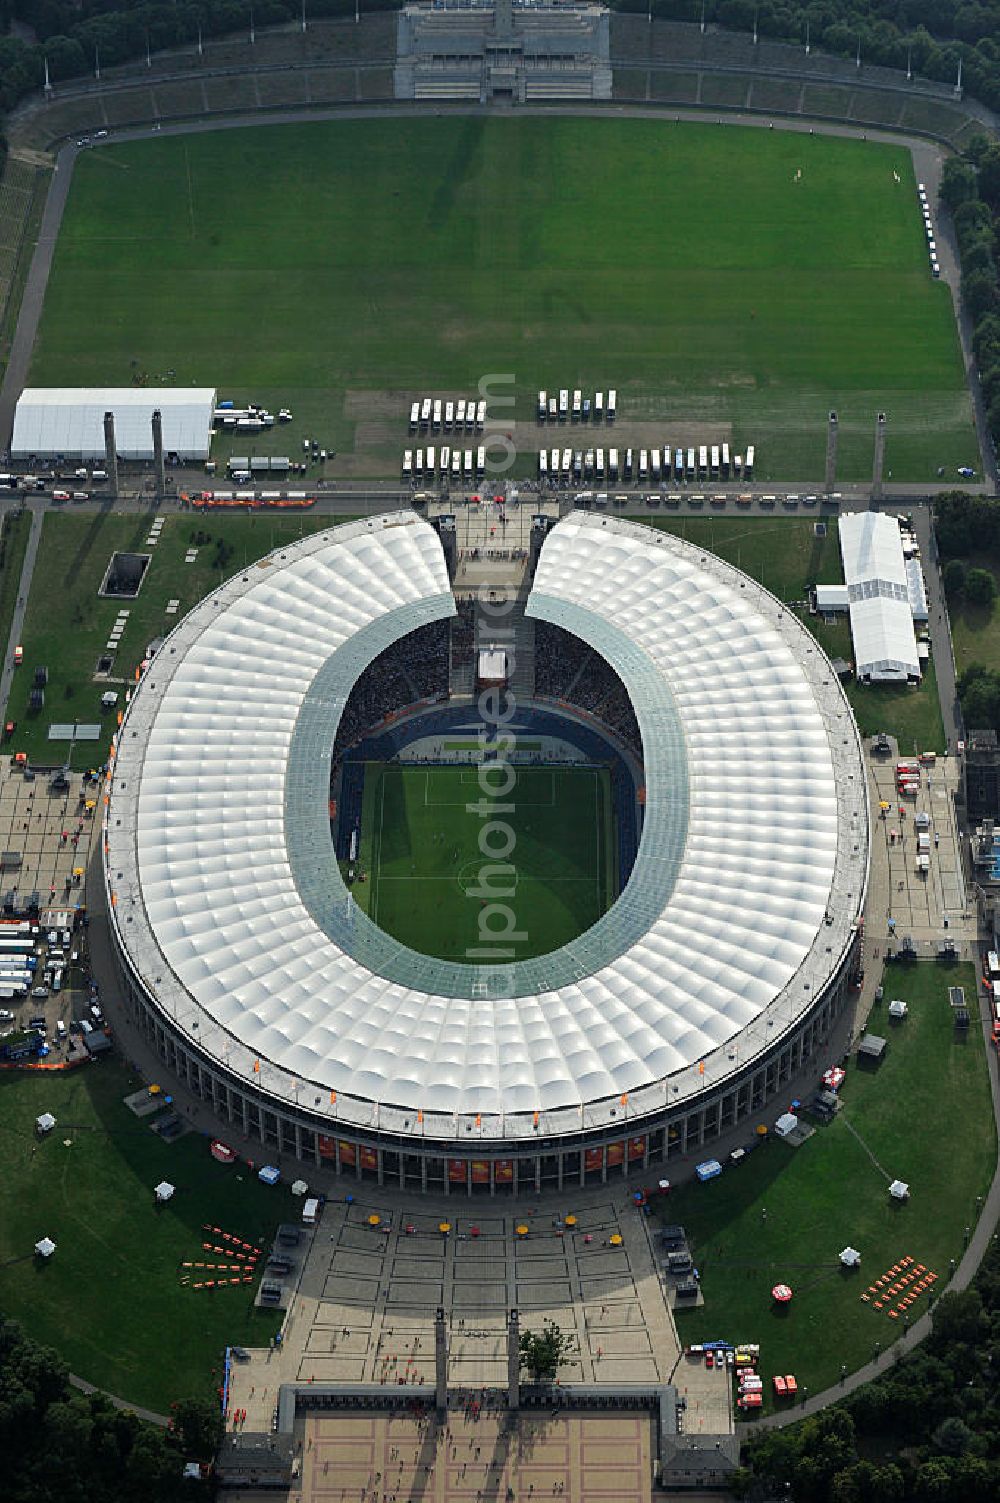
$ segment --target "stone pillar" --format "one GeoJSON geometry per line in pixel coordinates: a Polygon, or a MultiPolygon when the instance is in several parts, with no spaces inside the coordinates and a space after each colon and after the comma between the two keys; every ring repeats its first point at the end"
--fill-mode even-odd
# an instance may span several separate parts
{"type": "Polygon", "coordinates": [[[435,1385],[436,1407],[439,1416],[445,1417],[447,1413],[448,1363],[447,1332],[443,1307],[438,1307],[435,1319],[435,1385]]]}
{"type": "Polygon", "coordinates": [[[834,490],[836,477],[837,448],[838,444],[839,428],[838,416],[836,411],[831,410],[829,414],[826,456],[825,481],[825,490],[828,495],[834,490]]]}
{"type": "Polygon", "coordinates": [[[108,479],[107,484],[113,498],[117,498],[119,493],[118,462],[115,433],[115,421],[113,412],[107,411],[104,415],[105,467],[108,479]]]}
{"type": "Polygon", "coordinates": [[[881,500],[883,489],[883,472],[886,429],[886,416],[884,412],[879,412],[876,417],[872,490],[872,500],[881,500]]]}
{"type": "Polygon", "coordinates": [[[512,0],[495,0],[495,32],[498,37],[511,37],[513,30],[513,9],[512,0]]]}
{"type": "Polygon", "coordinates": [[[519,1316],[517,1308],[512,1308],[509,1312],[507,1336],[508,1378],[508,1406],[512,1414],[519,1410],[520,1364],[520,1343],[519,1316]]]}
{"type": "Polygon", "coordinates": [[[160,409],[155,409],[152,414],[152,432],[156,495],[157,499],[161,499],[165,492],[165,478],[162,427],[162,417],[160,409]]]}

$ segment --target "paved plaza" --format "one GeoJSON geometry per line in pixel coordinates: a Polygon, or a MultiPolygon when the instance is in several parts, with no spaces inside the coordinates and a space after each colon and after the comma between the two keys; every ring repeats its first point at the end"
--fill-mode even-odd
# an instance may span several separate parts
{"type": "Polygon", "coordinates": [[[651,1497],[653,1438],[651,1414],[639,1411],[622,1414],[580,1412],[523,1414],[510,1421],[505,1411],[485,1410],[475,1419],[467,1412],[451,1413],[443,1426],[430,1417],[372,1414],[306,1415],[301,1480],[290,1496],[300,1503],[343,1503],[361,1498],[370,1503],[463,1503],[564,1499],[569,1503],[643,1503],[651,1497]]]}
{"type": "MultiPolygon", "coordinates": [[[[43,907],[53,904],[73,906],[82,901],[82,884],[95,829],[99,829],[100,789],[94,784],[85,784],[81,773],[68,773],[66,788],[50,788],[51,775],[43,772],[27,779],[22,769],[13,767],[10,754],[0,757],[0,848],[3,852],[3,891],[15,888],[23,900],[36,893],[43,907]]],[[[59,762],[54,747],[53,762],[59,762]]]]}
{"type": "Polygon", "coordinates": [[[679,1355],[677,1335],[653,1260],[646,1219],[626,1201],[608,1198],[581,1206],[570,1228],[550,1211],[510,1213],[428,1209],[422,1200],[413,1208],[388,1208],[385,1201],[328,1202],[305,1255],[278,1349],[254,1353],[250,1362],[234,1366],[230,1410],[247,1409],[246,1430],[269,1429],[281,1382],[368,1383],[422,1390],[429,1400],[434,1389],[434,1321],[437,1308],[444,1308],[449,1332],[449,1388],[506,1387],[506,1323],[508,1309],[518,1308],[522,1329],[538,1329],[551,1318],[572,1341],[569,1359],[559,1374],[565,1384],[645,1385],[669,1381],[679,1355]],[[446,1214],[450,1232],[438,1230],[446,1214]]]}

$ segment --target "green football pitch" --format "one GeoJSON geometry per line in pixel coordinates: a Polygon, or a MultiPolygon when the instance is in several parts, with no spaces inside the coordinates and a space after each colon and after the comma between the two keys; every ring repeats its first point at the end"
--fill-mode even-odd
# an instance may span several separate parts
{"type": "Polygon", "coordinates": [[[487,806],[513,805],[513,810],[495,816],[501,827],[482,838],[498,855],[484,854],[480,842],[489,817],[468,810],[484,798],[475,768],[404,768],[369,762],[365,770],[359,864],[367,879],[354,885],[354,897],[380,927],[416,951],[455,961],[524,960],[560,947],[591,926],[614,901],[616,857],[610,778],[605,768],[517,768],[516,784],[504,798],[485,797],[487,806]],[[484,944],[480,923],[521,933],[509,956],[475,955],[484,944]],[[514,870],[504,895],[497,875],[487,879],[483,870],[502,859],[514,870]],[[504,904],[514,916],[490,915],[485,905],[492,901],[504,904]],[[480,896],[491,882],[490,897],[480,896]],[[510,841],[509,855],[500,854],[510,841]]]}
{"type": "Polygon", "coordinates": [[[972,418],[948,287],[931,279],[910,156],[903,147],[802,133],[655,120],[457,117],[256,127],[109,146],[80,156],[56,253],[31,375],[37,385],[129,384],[133,379],[214,385],[222,396],[293,407],[295,425],[254,438],[255,451],[296,453],[305,434],[338,451],[330,475],[398,474],[411,396],[427,391],[470,395],[490,372],[515,382],[520,471],[534,470],[536,389],[618,389],[621,442],[653,442],[655,427],[681,439],[683,425],[722,424],[737,449],[755,443],[759,477],[821,478],[827,410],[840,413],[840,474],[846,479],[870,476],[874,413],[889,414],[886,464],[895,479],[934,481],[938,466],[977,465],[972,418]]]}

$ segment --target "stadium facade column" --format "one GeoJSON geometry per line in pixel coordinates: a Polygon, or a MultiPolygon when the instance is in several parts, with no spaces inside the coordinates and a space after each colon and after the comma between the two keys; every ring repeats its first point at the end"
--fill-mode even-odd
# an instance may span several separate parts
{"type": "Polygon", "coordinates": [[[165,476],[162,427],[162,412],[158,409],[153,409],[151,423],[156,493],[157,499],[162,498],[165,492],[165,476]]]}
{"type": "Polygon", "coordinates": [[[117,499],[119,492],[118,459],[115,432],[115,420],[113,411],[106,411],[103,418],[105,453],[105,466],[107,474],[109,491],[113,498],[117,499]]]}
{"type": "Polygon", "coordinates": [[[836,471],[839,430],[839,421],[837,411],[830,410],[828,420],[828,426],[825,473],[825,491],[830,494],[834,489],[836,481],[836,471]]]}
{"type": "Polygon", "coordinates": [[[436,1408],[439,1416],[443,1417],[447,1414],[448,1364],[447,1332],[444,1309],[438,1306],[435,1319],[435,1386],[436,1408]]]}
{"type": "Polygon", "coordinates": [[[879,412],[876,416],[872,488],[871,495],[873,500],[881,499],[883,492],[883,470],[887,420],[885,412],[879,412]]]}
{"type": "Polygon", "coordinates": [[[516,1307],[509,1310],[507,1337],[508,1381],[508,1406],[511,1412],[516,1412],[519,1408],[520,1340],[519,1315],[516,1307]]]}

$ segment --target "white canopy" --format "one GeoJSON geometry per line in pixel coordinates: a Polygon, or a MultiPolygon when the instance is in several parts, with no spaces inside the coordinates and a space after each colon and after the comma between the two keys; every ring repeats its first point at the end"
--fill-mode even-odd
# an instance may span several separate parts
{"type": "Polygon", "coordinates": [[[844,574],[850,605],[850,618],[857,677],[880,681],[906,681],[920,678],[921,672],[913,623],[909,584],[898,522],[894,517],[868,510],[843,514],[838,522],[844,574]]]}
{"type": "Polygon", "coordinates": [[[45,1236],[35,1243],[34,1249],[37,1254],[44,1258],[50,1257],[56,1249],[56,1244],[49,1237],[45,1236]]]}
{"type": "Polygon", "coordinates": [[[205,459],[209,452],[216,393],[212,388],[72,388],[25,388],[17,402],[11,447],[11,458],[34,456],[63,456],[76,459],[103,459],[105,455],[104,414],[114,412],[116,449],[120,458],[131,460],[152,460],[152,411],[161,411],[164,454],[176,453],[185,459],[205,459]]]}
{"type": "Polygon", "coordinates": [[[908,1006],[906,1002],[901,1000],[895,999],[890,1002],[888,1011],[890,1016],[894,1018],[901,1018],[906,1016],[908,1012],[908,1006]]]}
{"type": "Polygon", "coordinates": [[[859,1251],[851,1246],[847,1246],[839,1253],[839,1259],[842,1264],[847,1267],[856,1267],[860,1265],[861,1259],[861,1255],[859,1251]]]}
{"type": "Polygon", "coordinates": [[[909,1196],[909,1189],[908,1184],[897,1179],[892,1182],[889,1187],[889,1192],[892,1197],[899,1200],[906,1200],[909,1196]]]}
{"type": "Polygon", "coordinates": [[[168,1182],[162,1181],[155,1187],[154,1192],[157,1201],[162,1202],[168,1201],[175,1194],[175,1187],[168,1182]]]}
{"type": "Polygon", "coordinates": [[[298,1178],[291,1184],[291,1193],[298,1197],[304,1196],[308,1190],[307,1182],[298,1178]]]}
{"type": "Polygon", "coordinates": [[[56,1125],[56,1118],[50,1113],[46,1112],[39,1115],[36,1119],[36,1127],[40,1133],[49,1133],[56,1125]]]}
{"type": "Polygon", "coordinates": [[[781,1137],[785,1137],[797,1128],[799,1120],[797,1116],[791,1113],[784,1113],[777,1120],[774,1125],[775,1132],[781,1137]]]}

